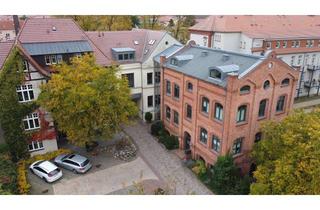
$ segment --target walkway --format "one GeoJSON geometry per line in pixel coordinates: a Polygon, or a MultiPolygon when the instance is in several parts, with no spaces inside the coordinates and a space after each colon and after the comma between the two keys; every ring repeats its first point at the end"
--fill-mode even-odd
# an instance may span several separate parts
{"type": "Polygon", "coordinates": [[[93,173],[89,173],[84,175],[76,175],[76,177],[68,180],[67,179],[63,179],[53,185],[53,194],[60,195],[99,195],[108,194],[122,189],[130,186],[134,183],[140,182],[146,180],[151,180],[158,181],[158,178],[144,161],[139,157],[135,160],[130,162],[124,163],[102,170],[97,171],[93,173]]]}
{"type": "Polygon", "coordinates": [[[148,131],[148,126],[144,124],[140,121],[139,121],[132,125],[124,127],[124,131],[134,140],[138,147],[142,157],[150,166],[152,170],[154,170],[157,176],[160,176],[163,180],[165,182],[172,187],[173,185],[175,189],[175,194],[195,194],[199,195],[208,194],[212,194],[212,192],[198,180],[198,178],[187,168],[183,165],[181,160],[173,153],[169,152],[160,145],[148,131]]]}

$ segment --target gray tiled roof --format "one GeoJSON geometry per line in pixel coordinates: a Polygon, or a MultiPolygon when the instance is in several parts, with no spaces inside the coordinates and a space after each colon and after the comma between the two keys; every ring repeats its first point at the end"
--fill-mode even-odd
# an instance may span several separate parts
{"type": "Polygon", "coordinates": [[[187,47],[179,51],[171,57],[165,64],[166,67],[196,78],[212,83],[225,87],[226,85],[226,78],[227,74],[234,73],[242,76],[249,72],[266,58],[261,56],[250,55],[215,49],[197,46],[190,46],[189,48],[187,47]],[[170,59],[173,59],[177,56],[188,56],[193,58],[189,60],[182,62],[177,65],[173,65],[170,63],[170,59]],[[211,78],[209,75],[211,69],[216,69],[220,71],[223,75],[221,80],[211,78]]]}
{"type": "Polygon", "coordinates": [[[27,51],[30,55],[38,55],[55,54],[74,53],[87,52],[91,52],[93,51],[88,41],[68,41],[66,42],[60,42],[40,43],[27,43],[23,44],[23,46],[27,51]]]}
{"type": "Polygon", "coordinates": [[[182,45],[174,44],[157,55],[153,57],[154,61],[158,63],[160,63],[160,56],[163,55],[167,57],[168,57],[174,53],[181,48],[182,48],[182,45]]]}

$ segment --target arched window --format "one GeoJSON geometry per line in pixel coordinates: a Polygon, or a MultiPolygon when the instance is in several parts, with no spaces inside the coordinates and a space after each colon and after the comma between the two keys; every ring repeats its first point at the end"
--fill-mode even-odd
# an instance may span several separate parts
{"type": "Polygon", "coordinates": [[[192,92],[193,88],[193,84],[191,82],[187,82],[187,90],[190,92],[192,92]]]}
{"type": "Polygon", "coordinates": [[[223,106],[219,103],[215,103],[215,107],[214,118],[218,120],[222,121],[223,117],[223,106]]]}
{"type": "Polygon", "coordinates": [[[250,86],[248,85],[246,85],[240,88],[240,94],[243,94],[251,92],[250,91],[250,86]]]}
{"type": "Polygon", "coordinates": [[[243,105],[239,107],[238,106],[237,119],[237,123],[243,122],[246,121],[247,107],[247,105],[243,105]]]}
{"type": "Polygon", "coordinates": [[[267,79],[264,83],[263,87],[264,89],[268,89],[270,86],[270,81],[268,80],[267,79]]]}
{"type": "Polygon", "coordinates": [[[284,111],[285,105],[286,96],[282,95],[284,96],[280,96],[278,99],[276,107],[276,112],[280,112],[284,111]]]}
{"type": "Polygon", "coordinates": [[[217,152],[220,152],[221,144],[220,140],[217,136],[213,135],[212,138],[212,145],[211,145],[213,150],[217,152]]]}
{"type": "Polygon", "coordinates": [[[267,104],[267,99],[263,99],[265,100],[261,100],[259,106],[258,116],[259,118],[264,117],[265,117],[267,104]]]}
{"type": "Polygon", "coordinates": [[[200,141],[205,144],[207,144],[208,134],[206,129],[202,128],[200,128],[200,141]]]}
{"type": "Polygon", "coordinates": [[[171,116],[171,111],[170,107],[166,106],[166,119],[169,120],[170,120],[171,116]]]}
{"type": "Polygon", "coordinates": [[[286,78],[282,80],[281,85],[282,86],[288,86],[290,83],[290,79],[288,78],[286,78]]]}
{"type": "Polygon", "coordinates": [[[209,99],[205,97],[202,97],[201,109],[202,111],[203,112],[208,114],[209,112],[209,99]]]}

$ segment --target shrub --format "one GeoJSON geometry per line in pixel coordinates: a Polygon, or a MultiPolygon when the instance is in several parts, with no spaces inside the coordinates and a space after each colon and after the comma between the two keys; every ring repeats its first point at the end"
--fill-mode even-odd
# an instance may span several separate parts
{"type": "Polygon", "coordinates": [[[192,167],[192,171],[199,177],[201,177],[205,175],[207,170],[206,166],[205,165],[204,161],[200,160],[197,160],[195,166],[192,167]]]}
{"type": "Polygon", "coordinates": [[[0,186],[0,191],[2,191],[0,194],[3,193],[17,194],[18,193],[17,186],[17,168],[15,163],[11,160],[11,155],[10,157],[9,152],[2,152],[4,153],[0,153],[0,182],[1,188],[0,186]]]}
{"type": "Polygon", "coordinates": [[[9,151],[9,148],[7,144],[0,144],[0,153],[4,153],[9,151]]]}
{"type": "Polygon", "coordinates": [[[64,154],[71,153],[72,151],[68,149],[61,149],[51,152],[49,152],[45,154],[36,155],[26,160],[26,164],[31,164],[36,161],[41,160],[50,160],[54,158],[59,155],[64,154]]]}
{"type": "Polygon", "coordinates": [[[169,134],[168,134],[164,132],[161,136],[160,134],[159,141],[163,144],[164,144],[165,147],[169,150],[177,149],[179,146],[179,142],[177,137],[172,135],[171,137],[169,134]]]}
{"type": "Polygon", "coordinates": [[[159,131],[159,136],[170,136],[170,135],[169,131],[164,128],[159,131]]]}
{"type": "Polygon", "coordinates": [[[18,188],[19,194],[28,194],[28,193],[30,190],[31,186],[28,182],[27,180],[26,161],[24,160],[22,160],[18,162],[18,166],[17,170],[18,174],[18,188]]]}
{"type": "Polygon", "coordinates": [[[250,185],[250,181],[249,177],[245,176],[246,177],[242,177],[238,169],[234,163],[233,158],[231,155],[225,155],[227,156],[222,156],[218,157],[218,159],[215,165],[213,166],[211,179],[210,186],[213,190],[215,192],[218,194],[225,194],[223,195],[230,194],[248,194],[249,192],[250,185]]]}
{"type": "Polygon", "coordinates": [[[158,121],[154,122],[151,126],[151,134],[155,136],[159,136],[162,129],[163,131],[164,127],[164,126],[162,121],[158,121]]]}
{"type": "Polygon", "coordinates": [[[148,112],[146,112],[145,115],[145,119],[149,124],[152,120],[152,116],[153,117],[152,113],[148,112]]]}

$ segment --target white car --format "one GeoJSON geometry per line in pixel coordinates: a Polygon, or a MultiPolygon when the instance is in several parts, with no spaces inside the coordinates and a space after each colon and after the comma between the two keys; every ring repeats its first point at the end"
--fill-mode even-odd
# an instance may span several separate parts
{"type": "Polygon", "coordinates": [[[54,164],[49,161],[41,160],[39,160],[30,165],[30,167],[29,168],[32,173],[38,176],[48,183],[51,183],[61,178],[63,174],[62,173],[61,169],[59,168],[54,164]]]}

